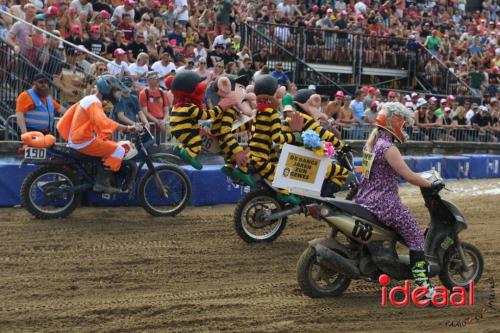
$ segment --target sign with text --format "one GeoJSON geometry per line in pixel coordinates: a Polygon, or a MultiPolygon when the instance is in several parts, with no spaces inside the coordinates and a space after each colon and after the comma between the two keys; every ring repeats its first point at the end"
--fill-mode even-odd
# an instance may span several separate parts
{"type": "Polygon", "coordinates": [[[322,186],[328,165],[332,161],[327,157],[319,156],[311,151],[301,147],[285,144],[283,147],[277,167],[274,180],[272,185],[275,187],[286,189],[292,193],[297,192],[301,192],[295,190],[305,190],[309,192],[314,192],[320,196],[322,186]]]}

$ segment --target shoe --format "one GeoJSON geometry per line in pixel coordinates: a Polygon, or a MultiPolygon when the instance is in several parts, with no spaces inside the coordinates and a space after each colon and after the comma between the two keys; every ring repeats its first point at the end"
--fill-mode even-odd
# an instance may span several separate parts
{"type": "Polygon", "coordinates": [[[109,170],[103,168],[99,168],[97,172],[96,178],[96,182],[93,187],[93,190],[97,192],[114,193],[121,193],[123,189],[117,188],[111,185],[111,177],[113,176],[113,172],[109,170]]]}
{"type": "Polygon", "coordinates": [[[182,149],[179,145],[175,145],[173,148],[173,153],[178,156],[180,156],[180,153],[182,149]]]}
{"type": "Polygon", "coordinates": [[[243,172],[238,168],[236,168],[232,170],[232,178],[233,178],[239,181],[242,181],[247,185],[251,187],[255,187],[256,185],[256,183],[252,175],[243,172]]]}
{"type": "Polygon", "coordinates": [[[280,193],[277,194],[277,199],[282,202],[287,203],[289,203],[293,205],[300,205],[301,201],[302,200],[298,197],[292,194],[287,195],[280,193]]]}
{"type": "Polygon", "coordinates": [[[221,168],[221,172],[228,177],[232,178],[232,176],[233,168],[229,167],[225,165],[221,168]]]}
{"type": "Polygon", "coordinates": [[[184,161],[188,163],[194,168],[198,170],[200,170],[204,167],[203,166],[195,157],[191,157],[186,149],[182,148],[180,151],[179,155],[184,161]]]}

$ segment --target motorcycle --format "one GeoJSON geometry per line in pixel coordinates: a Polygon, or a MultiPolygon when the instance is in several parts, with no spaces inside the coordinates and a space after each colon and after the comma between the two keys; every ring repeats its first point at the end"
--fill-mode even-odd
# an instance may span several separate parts
{"type": "MultiPolygon", "coordinates": [[[[339,296],[347,289],[352,279],[363,279],[377,283],[379,275],[384,273],[397,280],[411,279],[410,260],[408,255],[397,255],[396,244],[399,242],[405,245],[401,237],[382,223],[370,212],[361,206],[351,201],[332,198],[321,198],[320,202],[306,206],[310,216],[326,222],[332,229],[329,237],[312,240],[307,248],[302,254],[297,265],[297,277],[300,287],[306,295],[317,298],[339,296]],[[345,236],[346,241],[341,241],[340,234],[345,236]]],[[[429,266],[429,277],[438,276],[443,285],[450,290],[454,287],[463,287],[467,289],[470,281],[479,282],[483,269],[483,258],[480,251],[474,246],[460,240],[459,234],[468,227],[464,217],[456,206],[440,197],[439,191],[421,188],[421,192],[430,215],[431,220],[425,232],[425,253],[429,266]]],[[[435,170],[421,173],[421,176],[431,181],[443,180],[435,170]]]]}
{"type": "MultiPolygon", "coordinates": [[[[289,215],[302,214],[308,216],[307,205],[316,203],[319,197],[313,197],[299,196],[301,200],[301,204],[296,206],[282,202],[277,199],[277,190],[266,180],[260,180],[256,189],[248,193],[240,199],[235,209],[233,225],[237,234],[243,241],[248,243],[271,242],[278,238],[284,230],[289,215]]],[[[353,178],[349,185],[349,191],[345,200],[352,200],[356,192],[358,181],[354,172],[352,153],[338,151],[335,156],[337,163],[349,170],[353,178]]],[[[321,193],[322,197],[332,197],[334,192],[338,191],[334,184],[329,181],[325,181],[323,185],[321,193]]]]}
{"type": "MultiPolygon", "coordinates": [[[[73,212],[79,204],[84,193],[93,189],[98,169],[103,168],[101,158],[88,156],[68,147],[58,145],[54,145],[48,148],[40,148],[25,146],[19,150],[25,156],[21,165],[32,164],[42,166],[26,177],[23,182],[20,195],[22,205],[34,216],[39,219],[45,219],[64,218],[73,212]]],[[[184,171],[180,167],[168,162],[178,157],[165,153],[151,154],[150,149],[154,144],[154,139],[150,131],[145,128],[142,132],[132,133],[130,141],[122,141],[118,142],[126,151],[120,170],[112,174],[111,181],[114,187],[119,189],[121,193],[128,193],[131,199],[137,194],[140,205],[149,213],[154,216],[175,216],[185,208],[191,196],[191,183],[184,171]],[[148,172],[141,176],[139,172],[145,164],[148,172]],[[153,163],[167,163],[163,165],[156,165],[153,163]],[[137,183],[137,191],[133,191],[137,183]]],[[[103,197],[109,197],[109,193],[103,193],[103,197]]]]}

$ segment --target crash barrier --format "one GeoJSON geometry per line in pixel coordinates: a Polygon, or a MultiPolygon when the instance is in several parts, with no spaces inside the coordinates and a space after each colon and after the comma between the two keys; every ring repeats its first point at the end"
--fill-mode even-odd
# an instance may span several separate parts
{"type": "MultiPolygon", "coordinates": [[[[479,178],[500,178],[500,155],[482,154],[465,154],[458,156],[444,156],[440,155],[422,156],[405,156],[404,158],[409,167],[416,172],[420,172],[433,169],[441,172],[444,178],[448,179],[479,178]]],[[[199,171],[187,166],[182,167],[187,174],[192,184],[192,194],[190,204],[194,206],[205,206],[229,203],[235,203],[246,193],[251,189],[232,184],[227,177],[220,172],[221,165],[205,165],[203,170],[199,171]]],[[[5,158],[0,161],[0,203],[0,207],[8,207],[20,205],[19,193],[23,179],[37,167],[30,165],[20,167],[20,161],[13,158],[5,158]]],[[[109,195],[91,192],[85,196],[84,204],[95,206],[133,206],[138,204],[136,199],[130,198],[128,194],[115,194],[109,195]]],[[[360,176],[362,162],[361,158],[355,158],[354,163],[358,175],[360,176]]]]}

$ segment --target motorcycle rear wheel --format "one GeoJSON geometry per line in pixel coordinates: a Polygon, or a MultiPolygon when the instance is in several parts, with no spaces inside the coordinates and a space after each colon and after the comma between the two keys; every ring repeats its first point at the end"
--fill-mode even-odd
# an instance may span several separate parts
{"type": "Polygon", "coordinates": [[[297,264],[297,277],[298,283],[302,291],[308,296],[312,298],[319,298],[336,297],[341,296],[344,291],[349,287],[351,280],[337,272],[324,268],[317,263],[315,249],[309,246],[302,254],[297,264]]]}
{"type": "Polygon", "coordinates": [[[278,201],[274,192],[269,189],[260,189],[246,194],[237,204],[234,214],[234,227],[237,234],[242,240],[248,243],[253,243],[272,242],[280,236],[286,225],[287,221],[286,217],[278,219],[267,225],[260,219],[268,212],[275,212],[283,209],[283,205],[278,201]]]}
{"type": "Polygon", "coordinates": [[[481,252],[474,246],[465,242],[461,242],[461,243],[470,271],[466,273],[461,266],[460,255],[455,245],[448,248],[443,257],[443,263],[439,277],[444,286],[450,290],[454,287],[463,287],[468,290],[469,285],[469,281],[473,280],[476,285],[481,278],[484,266],[483,258],[481,252]]]}
{"type": "Polygon", "coordinates": [[[72,188],[77,185],[77,181],[72,173],[60,166],[44,166],[29,174],[22,183],[20,196],[22,206],[35,217],[38,219],[51,219],[64,218],[71,214],[80,203],[81,193],[69,191],[65,191],[59,194],[53,192],[66,188],[72,188]],[[41,181],[44,177],[48,177],[45,181],[41,181]],[[51,188],[51,182],[56,186],[51,188]]]}

